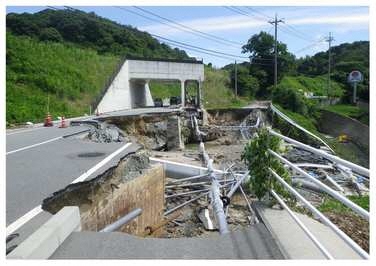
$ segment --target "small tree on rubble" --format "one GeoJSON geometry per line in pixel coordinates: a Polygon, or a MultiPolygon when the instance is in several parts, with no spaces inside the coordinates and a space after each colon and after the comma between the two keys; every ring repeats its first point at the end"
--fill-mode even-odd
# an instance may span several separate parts
{"type": "Polygon", "coordinates": [[[272,175],[268,169],[271,168],[288,183],[291,183],[291,177],[288,171],[278,159],[268,152],[268,148],[278,153],[282,153],[285,152],[286,148],[282,140],[279,138],[270,134],[266,128],[261,128],[257,134],[247,143],[242,154],[241,158],[247,165],[250,172],[249,187],[250,191],[256,195],[258,199],[262,199],[270,189],[274,189],[279,194],[286,198],[290,198],[288,193],[284,190],[282,186],[272,175]]]}

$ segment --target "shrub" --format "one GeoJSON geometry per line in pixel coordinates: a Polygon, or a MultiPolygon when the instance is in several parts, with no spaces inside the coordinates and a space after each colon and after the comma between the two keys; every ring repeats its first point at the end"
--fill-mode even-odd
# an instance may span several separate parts
{"type": "Polygon", "coordinates": [[[285,148],[281,139],[275,136],[270,135],[266,128],[262,128],[254,138],[253,138],[247,143],[241,156],[242,160],[247,164],[250,174],[249,188],[257,197],[259,199],[263,198],[270,189],[274,189],[279,194],[289,199],[289,194],[284,190],[282,186],[272,175],[269,170],[269,166],[271,168],[288,183],[291,183],[291,178],[288,171],[284,167],[279,160],[269,153],[268,148],[278,153],[284,152],[285,148]]]}
{"type": "Polygon", "coordinates": [[[301,114],[306,115],[307,113],[307,104],[305,99],[304,96],[295,90],[290,88],[286,88],[282,86],[277,86],[276,89],[272,90],[272,101],[281,105],[282,107],[301,114]]]}

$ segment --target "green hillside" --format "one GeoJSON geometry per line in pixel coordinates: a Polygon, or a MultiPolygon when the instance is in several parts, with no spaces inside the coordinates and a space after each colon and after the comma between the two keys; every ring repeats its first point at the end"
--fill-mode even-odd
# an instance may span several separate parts
{"type": "Polygon", "coordinates": [[[87,49],[81,49],[71,45],[49,42],[40,42],[34,39],[26,37],[18,37],[7,33],[6,42],[7,48],[6,57],[7,61],[6,68],[6,121],[10,124],[29,121],[41,121],[45,116],[47,109],[47,98],[50,97],[50,112],[55,116],[64,115],[68,117],[82,115],[89,112],[89,107],[96,95],[100,92],[119,62],[119,57],[112,55],[100,55],[95,51],[87,49]]]}
{"type": "Polygon", "coordinates": [[[66,42],[74,43],[84,48],[90,48],[96,50],[100,53],[109,53],[124,56],[139,56],[153,58],[163,57],[164,58],[178,58],[183,59],[188,57],[184,50],[174,49],[165,44],[161,44],[158,40],[152,37],[149,33],[140,31],[131,26],[125,26],[99,16],[94,13],[86,13],[82,11],[69,9],[59,10],[46,9],[34,14],[27,14],[29,13],[17,14],[13,13],[7,14],[6,21],[7,31],[11,32],[15,35],[22,35],[32,37],[43,41],[66,42]]]}
{"type": "MultiPolygon", "coordinates": [[[[350,101],[352,92],[352,87],[347,82],[347,75],[353,70],[358,70],[362,72],[364,76],[364,81],[358,85],[359,98],[365,101],[369,101],[369,41],[358,41],[351,43],[346,43],[332,47],[331,54],[332,52],[332,67],[331,65],[332,72],[331,76],[333,80],[343,84],[345,89],[344,94],[344,101],[350,101]]],[[[326,75],[328,70],[328,52],[319,52],[313,56],[309,56],[305,58],[300,59],[297,61],[299,73],[309,75],[326,75]]]]}
{"type": "MultiPolygon", "coordinates": [[[[311,92],[315,95],[320,96],[327,95],[328,80],[326,76],[309,77],[301,75],[299,76],[286,76],[280,81],[279,86],[286,88],[292,88],[302,93],[307,92],[311,92]]],[[[333,97],[340,97],[343,95],[344,91],[343,85],[334,81],[331,84],[331,88],[330,95],[333,97]]]]}
{"type": "Polygon", "coordinates": [[[82,115],[89,112],[90,106],[103,89],[116,70],[122,58],[132,56],[154,58],[187,59],[188,57],[185,51],[163,44],[146,32],[142,32],[130,26],[124,26],[91,13],[74,10],[55,10],[47,9],[34,14],[25,13],[21,14],[9,13],[6,17],[6,114],[7,125],[21,123],[28,121],[39,122],[43,120],[47,110],[48,96],[50,100],[50,112],[55,117],[63,115],[68,117],[82,115]]]}

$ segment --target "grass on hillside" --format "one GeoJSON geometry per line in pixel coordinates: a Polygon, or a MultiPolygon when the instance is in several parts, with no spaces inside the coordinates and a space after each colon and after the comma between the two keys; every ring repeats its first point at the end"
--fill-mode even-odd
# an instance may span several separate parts
{"type": "Polygon", "coordinates": [[[368,111],[357,106],[352,105],[338,104],[336,105],[331,105],[323,107],[323,109],[333,112],[338,114],[356,119],[363,123],[367,125],[369,125],[369,113],[368,111]]]}
{"type": "Polygon", "coordinates": [[[102,89],[119,62],[119,57],[108,55],[99,55],[93,50],[77,48],[73,45],[49,42],[42,42],[26,37],[17,37],[7,33],[6,42],[7,47],[6,52],[6,117],[7,125],[22,123],[27,121],[36,122],[42,121],[46,115],[48,94],[50,99],[50,112],[54,118],[63,115],[67,117],[82,115],[89,112],[89,106],[102,89]]]}
{"type": "MultiPolygon", "coordinates": [[[[328,82],[326,76],[318,76],[313,78],[301,75],[299,76],[286,76],[280,81],[279,85],[283,87],[295,89],[301,93],[308,92],[312,92],[314,95],[321,96],[327,95],[327,86],[328,82]]],[[[331,84],[331,89],[329,94],[334,97],[340,97],[343,95],[344,89],[338,82],[332,81],[331,84]]]]}
{"type": "Polygon", "coordinates": [[[203,97],[203,103],[206,109],[214,109],[227,108],[242,107],[247,105],[250,101],[250,99],[246,97],[240,97],[236,98],[229,86],[230,82],[230,78],[229,74],[226,70],[214,69],[209,67],[205,67],[205,80],[203,84],[203,89],[202,93],[203,97]]]}
{"type": "Polygon", "coordinates": [[[298,124],[309,131],[317,135],[321,135],[320,134],[317,129],[316,125],[316,121],[314,118],[305,116],[298,113],[293,112],[289,110],[282,108],[280,105],[273,103],[274,107],[275,106],[282,112],[297,123],[298,124]]]}
{"type": "MultiPolygon", "coordinates": [[[[339,201],[329,197],[324,198],[324,202],[320,205],[318,209],[322,212],[332,212],[330,211],[342,213],[345,212],[347,213],[352,211],[352,210],[339,201]]],[[[349,199],[364,209],[368,211],[369,211],[369,197],[368,195],[362,196],[357,196],[351,195],[353,196],[348,196],[349,199]]]]}
{"type": "Polygon", "coordinates": [[[181,86],[179,81],[173,82],[150,81],[149,86],[151,94],[153,98],[159,98],[163,99],[172,97],[173,96],[180,96],[181,94],[181,86]]]}
{"type": "MultiPolygon", "coordinates": [[[[202,102],[206,109],[234,108],[246,106],[250,101],[250,99],[246,97],[239,97],[236,99],[234,94],[230,88],[228,87],[230,83],[229,77],[229,73],[224,70],[219,70],[207,67],[205,67],[205,79],[203,83],[202,94],[203,97],[202,102]]],[[[181,88],[180,82],[169,82],[169,83],[157,81],[151,81],[149,85],[151,92],[153,98],[162,98],[160,99],[169,98],[172,96],[180,96],[180,92],[181,88]]],[[[196,85],[192,84],[188,86],[190,92],[195,94],[194,86],[196,85]]]]}

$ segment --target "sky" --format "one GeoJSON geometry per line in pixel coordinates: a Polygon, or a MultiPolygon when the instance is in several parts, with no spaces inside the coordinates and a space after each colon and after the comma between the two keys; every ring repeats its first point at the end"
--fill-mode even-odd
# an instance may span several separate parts
{"type": "MultiPolygon", "coordinates": [[[[267,22],[277,14],[278,18],[284,20],[278,26],[278,40],[286,44],[289,51],[299,57],[314,54],[328,49],[328,43],[326,39],[331,31],[334,39],[331,45],[335,46],[342,43],[363,40],[369,40],[369,8],[360,6],[285,6],[281,7],[275,6],[239,6],[235,7],[213,6],[188,7],[180,6],[169,7],[163,6],[142,6],[141,8],[190,28],[211,35],[192,34],[192,31],[152,15],[134,7],[128,6],[119,7],[111,6],[75,6],[73,7],[88,12],[94,12],[98,15],[112,20],[124,25],[130,25],[143,31],[176,41],[231,55],[221,58],[185,48],[180,48],[187,52],[189,56],[202,58],[206,64],[210,62],[217,68],[236,61],[240,62],[246,60],[242,58],[248,55],[241,53],[241,48],[252,35],[264,31],[274,34],[274,26],[267,22]]],[[[25,12],[32,13],[48,8],[40,6],[7,6],[7,13],[12,12],[21,13],[25,12]]],[[[55,6],[55,8],[62,9],[65,7],[55,6]]],[[[166,43],[173,47],[171,43],[166,43]]]]}

